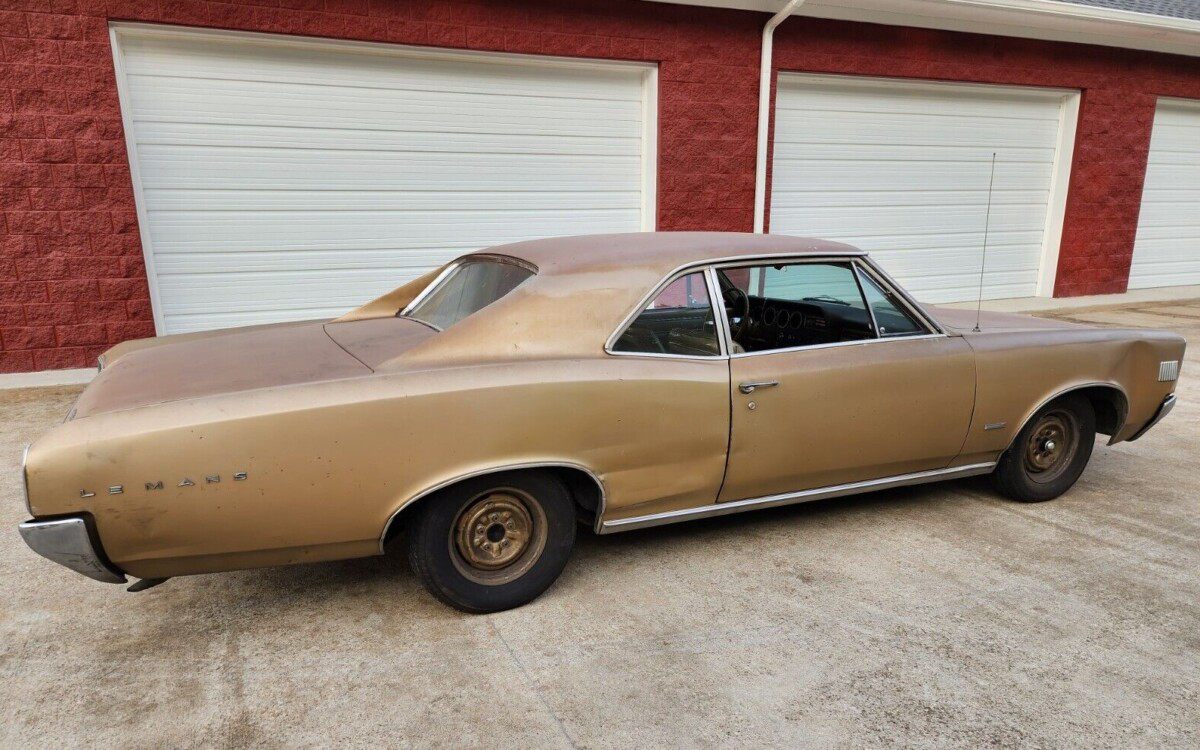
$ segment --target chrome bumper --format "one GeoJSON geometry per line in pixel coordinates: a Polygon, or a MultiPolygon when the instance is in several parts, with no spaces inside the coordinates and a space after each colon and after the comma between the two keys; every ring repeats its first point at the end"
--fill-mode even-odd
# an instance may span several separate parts
{"type": "Polygon", "coordinates": [[[97,581],[113,583],[126,583],[126,577],[107,562],[98,552],[83,518],[74,517],[40,521],[32,520],[20,523],[18,527],[22,538],[33,551],[40,555],[97,581]]]}
{"type": "Polygon", "coordinates": [[[1172,393],[1166,397],[1153,417],[1139,431],[1129,438],[1130,441],[1137,440],[1153,427],[1171,412],[1177,401],[1176,394],[1172,393]]]}

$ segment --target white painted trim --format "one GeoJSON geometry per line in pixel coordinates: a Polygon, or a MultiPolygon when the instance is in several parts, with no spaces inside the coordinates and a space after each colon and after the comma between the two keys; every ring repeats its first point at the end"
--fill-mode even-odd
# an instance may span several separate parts
{"type": "Polygon", "coordinates": [[[0,390],[11,389],[55,386],[74,385],[90,383],[97,373],[97,368],[80,368],[74,369],[45,370],[37,372],[6,374],[0,375],[0,390]]]}
{"type": "Polygon", "coordinates": [[[775,29],[806,0],[789,0],[763,27],[761,42],[759,93],[757,119],[756,163],[753,224],[753,233],[765,233],[766,186],[768,165],[768,140],[773,112],[770,95],[772,78],[774,74],[773,63],[773,36],[775,29]]]}
{"type": "Polygon", "coordinates": [[[641,227],[643,231],[657,231],[657,195],[659,112],[658,86],[659,78],[657,65],[653,65],[645,73],[643,83],[642,182],[642,212],[641,227]]]}
{"type": "Polygon", "coordinates": [[[123,49],[120,43],[120,35],[124,26],[110,23],[109,32],[120,111],[135,202],[135,209],[139,227],[139,233],[156,334],[162,334],[165,330],[162,314],[162,306],[151,242],[150,224],[145,204],[132,117],[132,109],[128,92],[123,49]]]}
{"type": "Polygon", "coordinates": [[[1061,246],[1066,205],[1069,189],[1081,98],[1081,93],[1075,93],[1064,95],[1060,112],[1060,123],[1045,226],[1043,232],[1043,243],[1035,295],[1039,297],[1053,297],[1061,246]]]}
{"type": "Polygon", "coordinates": [[[146,210],[121,39],[128,37],[195,40],[199,38],[216,42],[254,42],[265,46],[352,51],[389,57],[428,60],[464,60],[512,65],[599,70],[625,69],[642,72],[643,100],[642,212],[641,229],[652,232],[657,226],[658,119],[658,64],[627,61],[423,47],[385,43],[305,37],[261,32],[236,31],[127,22],[110,22],[109,30],[118,96],[130,169],[142,248],[156,332],[160,336],[165,331],[148,215],[146,210]]]}
{"type": "MultiPolygon", "coordinates": [[[[1101,45],[1200,57],[1200,21],[1050,0],[810,0],[797,15],[848,21],[1101,45]]],[[[780,0],[653,0],[657,2],[726,8],[774,13],[781,5],[780,0]]]]}

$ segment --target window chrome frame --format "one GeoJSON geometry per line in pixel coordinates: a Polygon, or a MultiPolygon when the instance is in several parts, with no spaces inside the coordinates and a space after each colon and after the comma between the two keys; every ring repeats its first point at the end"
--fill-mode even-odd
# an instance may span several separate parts
{"type": "Polygon", "coordinates": [[[537,266],[524,260],[510,256],[493,253],[479,252],[461,256],[451,261],[431,280],[429,284],[410,301],[395,317],[406,318],[423,324],[440,332],[444,329],[424,320],[410,316],[411,311],[422,303],[427,297],[431,296],[454,271],[463,266],[476,262],[496,262],[516,266],[531,272],[532,276],[536,276],[539,272],[537,266]]]}
{"type": "MultiPolygon", "coordinates": [[[[875,326],[874,337],[866,339],[794,346],[750,352],[731,353],[730,358],[741,358],[783,353],[799,352],[888,342],[945,338],[947,335],[921,315],[915,315],[918,323],[926,328],[926,333],[891,337],[880,337],[873,313],[869,312],[875,326]]],[[[866,262],[868,258],[865,252],[860,254],[799,256],[786,256],[787,265],[811,263],[833,263],[849,265],[858,285],[857,270],[860,263],[868,269],[868,276],[874,279],[886,291],[890,291],[908,308],[911,302],[907,295],[902,294],[894,281],[886,283],[874,274],[875,266],[866,262]]],[[[775,265],[771,261],[780,259],[753,257],[728,261],[714,262],[711,267],[714,273],[721,268],[740,268],[761,265],[775,265]]],[[[863,305],[869,307],[863,294],[863,305]]]]}
{"type": "Polygon", "coordinates": [[[863,256],[855,261],[871,279],[893,298],[899,300],[908,313],[929,331],[946,335],[945,330],[937,320],[930,314],[895,281],[890,275],[868,256],[863,256]]]}
{"type": "Polygon", "coordinates": [[[656,285],[629,311],[606,341],[603,351],[613,356],[660,358],[700,361],[728,359],[901,341],[928,340],[949,337],[941,325],[864,251],[849,251],[844,253],[805,256],[792,253],[768,254],[749,256],[730,256],[686,263],[674,269],[656,285]],[[875,336],[869,339],[798,346],[752,352],[734,353],[732,336],[725,313],[716,273],[718,269],[781,264],[793,265],[804,263],[838,263],[851,265],[861,294],[861,283],[857,275],[861,270],[891,298],[896,300],[925,329],[927,333],[881,337],[864,293],[863,301],[872,317],[875,336]],[[703,272],[708,280],[710,303],[716,320],[721,354],[704,356],[653,352],[623,352],[612,349],[616,342],[648,304],[664,289],[679,278],[698,271],[703,272]],[[722,300],[721,314],[717,314],[717,299],[722,300]]]}
{"type": "Polygon", "coordinates": [[[718,314],[714,292],[715,277],[707,261],[677,268],[643,297],[609,337],[604,346],[604,352],[612,356],[633,357],[666,358],[684,360],[709,361],[726,359],[729,355],[730,349],[727,344],[727,335],[723,334],[722,315],[718,314]],[[718,340],[719,353],[711,355],[689,355],[664,352],[641,352],[619,351],[614,348],[620,338],[654,299],[673,283],[689,275],[697,273],[702,275],[709,298],[709,306],[714,318],[715,333],[718,340]]]}

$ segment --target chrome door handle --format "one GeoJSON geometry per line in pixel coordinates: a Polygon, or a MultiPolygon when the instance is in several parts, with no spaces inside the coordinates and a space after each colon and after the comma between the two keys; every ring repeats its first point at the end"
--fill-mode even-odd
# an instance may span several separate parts
{"type": "Polygon", "coordinates": [[[744,394],[752,394],[756,389],[774,387],[779,385],[779,381],[762,381],[760,382],[747,382],[739,384],[739,391],[744,394]]]}

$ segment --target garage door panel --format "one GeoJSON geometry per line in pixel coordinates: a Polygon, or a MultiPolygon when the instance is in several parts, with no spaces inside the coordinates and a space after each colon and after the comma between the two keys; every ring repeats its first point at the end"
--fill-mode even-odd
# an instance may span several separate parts
{"type": "MultiPolygon", "coordinates": [[[[437,211],[329,212],[313,211],[299,212],[244,211],[236,212],[153,212],[152,221],[157,252],[202,251],[207,247],[289,247],[339,244],[347,250],[357,250],[361,243],[392,242],[399,236],[418,242],[440,243],[451,237],[486,242],[494,235],[527,232],[534,216],[502,211],[475,211],[441,210],[437,211]]],[[[590,209],[569,208],[541,212],[536,218],[539,230],[550,235],[568,233],[580,227],[619,227],[638,220],[638,210],[590,209]]]]}
{"type": "MultiPolygon", "coordinates": [[[[867,160],[820,161],[795,159],[790,162],[778,160],[773,181],[773,192],[785,195],[796,189],[807,191],[875,191],[882,190],[943,192],[958,189],[967,189],[980,192],[986,197],[989,179],[990,164],[979,160],[963,163],[923,163],[919,161],[897,164],[867,160]]],[[[1053,165],[1006,164],[1003,168],[997,166],[994,195],[1011,190],[1036,189],[1048,195],[1053,165]]]]}
{"type": "MultiPolygon", "coordinates": [[[[810,190],[791,190],[774,202],[775,209],[784,212],[791,208],[853,207],[902,206],[922,207],[934,202],[943,206],[977,206],[987,203],[987,190],[870,190],[836,191],[814,189],[810,190]]],[[[995,192],[992,197],[993,206],[1004,205],[1016,205],[1044,209],[1048,197],[1046,191],[1013,190],[995,192]]]]}
{"type": "Polygon", "coordinates": [[[506,90],[518,95],[556,93],[568,98],[577,97],[581,85],[587,98],[629,99],[629,90],[606,69],[571,66],[550,67],[537,57],[511,57],[503,67],[491,65],[479,57],[430,50],[414,65],[398,65],[396,49],[370,45],[315,43],[311,40],[254,35],[236,39],[231,36],[168,31],[159,34],[123,32],[124,67],[130,74],[165,77],[191,76],[234,81],[301,83],[333,88],[342,87],[442,91],[506,90]],[[253,58],[253,67],[244,63],[253,58]],[[527,75],[531,67],[536,76],[527,75]]]}
{"type": "Polygon", "coordinates": [[[1138,227],[1130,272],[1129,288],[1138,288],[1200,284],[1200,102],[1161,99],[1157,108],[1152,133],[1138,227]]]}
{"type": "MultiPolygon", "coordinates": [[[[157,188],[155,192],[156,211],[196,211],[197,206],[203,205],[205,211],[356,211],[368,206],[377,211],[403,211],[414,212],[446,209],[448,205],[460,211],[520,209],[544,211],[576,209],[579,197],[570,191],[521,191],[457,190],[414,192],[399,190],[311,190],[297,191],[281,190],[227,189],[218,191],[187,188],[157,188]]],[[[590,190],[587,194],[588,206],[593,209],[637,209],[641,196],[638,192],[590,190]]]]}
{"type": "Polygon", "coordinates": [[[1058,130],[1058,123],[1039,123],[1039,127],[1017,127],[1012,120],[987,121],[980,118],[943,118],[930,115],[916,115],[911,117],[887,116],[874,117],[866,114],[842,112],[823,112],[818,116],[799,118],[779,118],[776,125],[812,131],[805,138],[819,144],[883,144],[936,149],[948,147],[992,146],[1026,148],[1029,143],[1054,136],[1058,130]],[[844,119],[836,131],[821,130],[822,125],[828,128],[830,118],[848,118],[855,116],[863,119],[857,121],[844,119]],[[939,137],[936,143],[930,143],[927,135],[931,127],[935,127],[939,137]]]}
{"type": "Polygon", "coordinates": [[[913,292],[932,303],[975,298],[977,291],[992,168],[992,152],[997,153],[991,208],[984,296],[990,298],[1030,296],[1037,288],[1053,189],[1066,93],[891,80],[781,74],[778,85],[771,201],[771,231],[841,240],[866,249],[913,292]]]}
{"type": "Polygon", "coordinates": [[[380,152],[351,152],[293,149],[266,149],[252,148],[225,150],[189,146],[167,147],[149,145],[140,150],[140,162],[148,173],[142,180],[147,191],[184,185],[193,188],[221,189],[231,185],[239,189],[272,188],[304,189],[308,187],[377,189],[383,186],[405,190],[453,190],[467,184],[479,189],[600,190],[631,189],[630,175],[638,173],[640,159],[632,157],[480,154],[476,155],[380,152]]]}
{"type": "Polygon", "coordinates": [[[552,153],[566,155],[629,156],[640,157],[641,138],[639,133],[598,137],[558,135],[551,142],[543,133],[519,132],[505,133],[403,131],[312,127],[298,128],[261,125],[214,125],[186,122],[145,122],[142,128],[143,143],[150,145],[186,145],[216,148],[252,147],[303,148],[323,150],[365,151],[480,153],[552,153]]]}
{"type": "Polygon", "coordinates": [[[545,236],[641,230],[651,223],[642,169],[651,146],[646,139],[648,67],[616,63],[574,63],[535,57],[472,55],[270,36],[139,29],[118,30],[123,72],[123,106],[137,164],[139,199],[160,333],[333,315],[363,303],[465,252],[499,243],[545,236]]]}
{"type": "Polygon", "coordinates": [[[870,213],[875,230],[870,232],[856,231],[858,235],[886,236],[895,232],[906,236],[923,235],[937,235],[943,233],[948,223],[957,226],[978,226],[981,234],[985,221],[989,223],[989,237],[999,237],[1007,231],[1033,231],[1039,239],[1044,219],[1044,206],[992,204],[990,221],[986,219],[986,209],[980,206],[943,206],[938,210],[916,210],[909,206],[825,206],[788,209],[780,212],[780,218],[790,223],[795,221],[818,230],[843,232],[860,221],[865,211],[870,213]]]}
{"type": "Polygon", "coordinates": [[[158,89],[136,78],[131,81],[140,93],[132,99],[132,113],[142,121],[199,122],[210,124],[253,124],[362,129],[369,128],[399,132],[438,129],[454,132],[539,133],[547,135],[623,135],[637,138],[640,132],[640,101],[624,102],[527,98],[507,98],[496,95],[440,94],[392,92],[392,96],[368,95],[350,97],[333,90],[296,92],[261,89],[240,90],[233,82],[184,80],[169,89],[158,89]],[[594,119],[582,118],[589,113],[594,119]]]}

